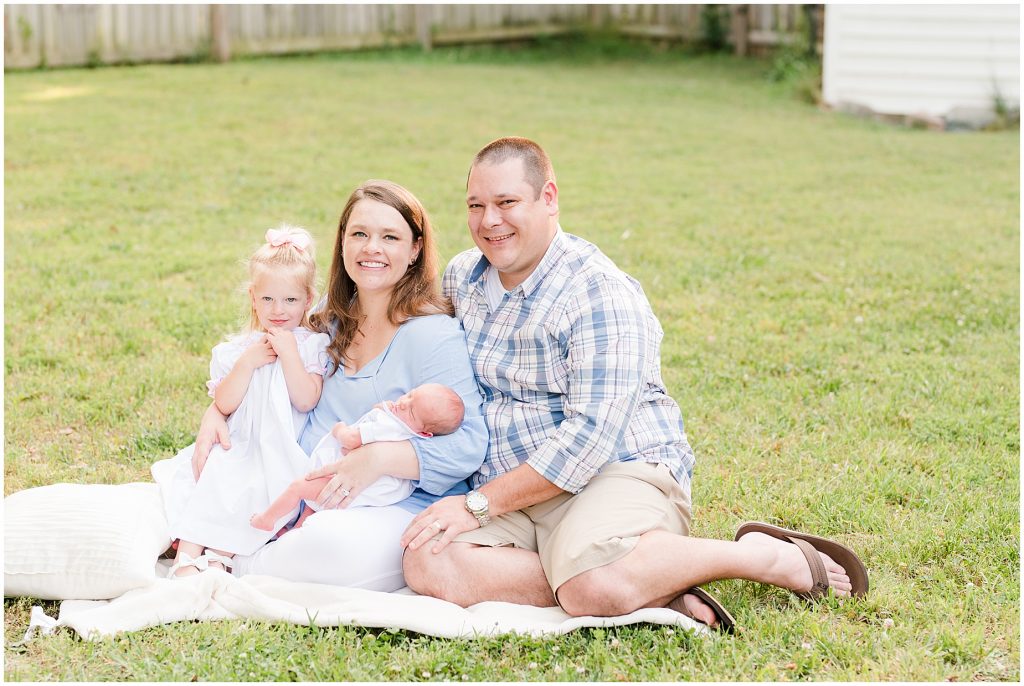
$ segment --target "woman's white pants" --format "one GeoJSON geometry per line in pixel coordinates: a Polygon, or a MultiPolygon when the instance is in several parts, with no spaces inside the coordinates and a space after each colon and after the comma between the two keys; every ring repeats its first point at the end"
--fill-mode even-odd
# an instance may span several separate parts
{"type": "Polygon", "coordinates": [[[308,517],[301,527],[264,546],[251,555],[235,557],[234,575],[258,574],[279,577],[294,581],[319,583],[389,592],[402,588],[405,584],[402,568],[403,549],[398,541],[414,515],[397,506],[321,510],[308,517]]]}

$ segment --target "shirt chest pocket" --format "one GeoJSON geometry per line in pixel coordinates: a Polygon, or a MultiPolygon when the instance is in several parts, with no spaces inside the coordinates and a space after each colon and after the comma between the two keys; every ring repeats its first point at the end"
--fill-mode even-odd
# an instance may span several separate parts
{"type": "Polygon", "coordinates": [[[530,323],[515,330],[510,337],[510,363],[504,372],[513,392],[519,392],[526,396],[535,393],[542,395],[563,395],[568,392],[569,376],[566,344],[555,334],[541,324],[530,323]]]}

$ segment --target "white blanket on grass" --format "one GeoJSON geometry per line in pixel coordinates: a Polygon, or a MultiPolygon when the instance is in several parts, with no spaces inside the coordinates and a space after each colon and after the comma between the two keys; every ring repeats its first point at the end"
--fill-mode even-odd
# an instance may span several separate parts
{"type": "Polygon", "coordinates": [[[389,593],[311,583],[293,582],[274,577],[254,575],[237,578],[221,570],[211,569],[201,574],[175,579],[159,578],[149,585],[109,601],[65,600],[61,605],[57,620],[47,617],[39,607],[33,608],[31,625],[27,637],[38,630],[47,635],[60,625],[71,628],[86,640],[95,640],[123,631],[131,631],[178,621],[244,619],[322,626],[354,626],[403,629],[437,637],[470,638],[511,633],[535,636],[563,634],[582,627],[606,627],[645,622],[709,632],[706,626],[668,608],[648,608],[618,617],[571,617],[558,608],[540,608],[501,602],[485,602],[466,608],[434,598],[417,595],[407,589],[389,593]]]}

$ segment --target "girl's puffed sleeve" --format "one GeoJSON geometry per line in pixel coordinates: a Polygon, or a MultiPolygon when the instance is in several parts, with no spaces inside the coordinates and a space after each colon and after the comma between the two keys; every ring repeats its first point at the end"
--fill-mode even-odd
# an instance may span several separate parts
{"type": "Polygon", "coordinates": [[[482,400],[470,362],[464,332],[457,320],[443,316],[434,316],[417,328],[410,351],[417,369],[415,384],[440,383],[453,389],[463,399],[465,414],[461,428],[450,434],[427,438],[417,437],[410,439],[419,459],[420,475],[417,486],[428,493],[441,496],[478,470],[486,455],[488,436],[482,412],[482,400]]]}
{"type": "Polygon", "coordinates": [[[306,371],[323,376],[326,372],[328,358],[326,350],[330,342],[330,337],[324,333],[314,333],[298,344],[299,353],[306,371]]]}

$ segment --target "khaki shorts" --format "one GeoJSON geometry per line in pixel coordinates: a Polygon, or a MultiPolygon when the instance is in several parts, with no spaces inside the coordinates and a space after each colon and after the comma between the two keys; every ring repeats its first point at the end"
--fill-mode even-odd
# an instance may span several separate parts
{"type": "Polygon", "coordinates": [[[454,540],[488,547],[511,546],[538,552],[543,570],[553,592],[570,579],[586,571],[615,562],[633,550],[641,534],[655,529],[688,536],[691,519],[691,495],[677,483],[665,465],[633,461],[613,463],[607,466],[577,495],[565,493],[531,507],[499,516],[486,526],[457,536],[454,540]]]}

